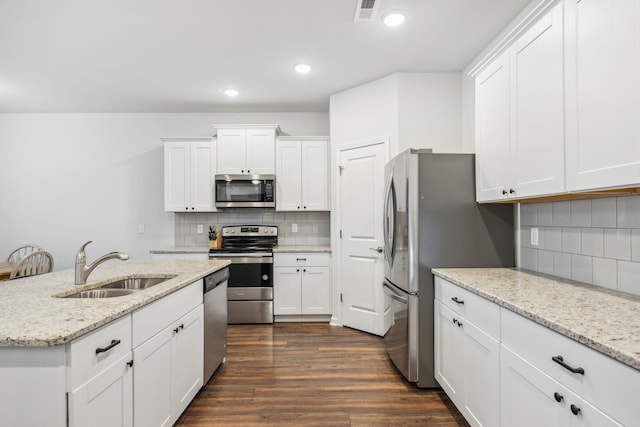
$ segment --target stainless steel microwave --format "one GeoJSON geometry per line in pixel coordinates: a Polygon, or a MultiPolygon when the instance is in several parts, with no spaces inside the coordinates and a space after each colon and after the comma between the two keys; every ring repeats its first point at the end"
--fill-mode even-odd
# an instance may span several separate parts
{"type": "Polygon", "coordinates": [[[257,208],[271,208],[275,207],[275,175],[235,175],[219,174],[215,176],[215,191],[216,207],[221,208],[244,208],[248,207],[257,208]]]}

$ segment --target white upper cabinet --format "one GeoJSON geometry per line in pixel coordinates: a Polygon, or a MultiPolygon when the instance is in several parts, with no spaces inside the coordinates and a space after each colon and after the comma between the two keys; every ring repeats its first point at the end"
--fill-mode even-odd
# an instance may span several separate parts
{"type": "Polygon", "coordinates": [[[222,174],[275,174],[275,139],[278,129],[278,125],[215,125],[217,132],[217,173],[222,174]]]}
{"type": "Polygon", "coordinates": [[[328,137],[279,137],[276,144],[276,210],[283,211],[324,211],[329,210],[329,162],[328,137]]]}
{"type": "Polygon", "coordinates": [[[636,185],[640,184],[640,0],[566,0],[566,14],[567,72],[566,76],[567,122],[567,183],[569,191],[636,185]]]}
{"type": "Polygon", "coordinates": [[[564,166],[563,41],[562,4],[558,4],[518,38],[515,43],[492,62],[476,78],[476,109],[477,201],[491,201],[544,195],[564,192],[564,166]]]}
{"type": "Polygon", "coordinates": [[[215,147],[211,138],[192,138],[172,139],[164,139],[164,168],[165,190],[165,211],[183,212],[216,211],[214,203],[213,190],[215,171],[215,147]]]}

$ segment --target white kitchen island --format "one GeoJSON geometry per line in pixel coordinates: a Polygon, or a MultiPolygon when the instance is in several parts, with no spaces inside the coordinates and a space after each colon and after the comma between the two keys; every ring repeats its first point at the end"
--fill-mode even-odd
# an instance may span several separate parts
{"type": "MultiPolygon", "coordinates": [[[[2,404],[3,424],[15,426],[47,425],[52,426],[79,425],[132,425],[134,421],[134,382],[147,378],[160,380],[167,377],[150,375],[153,369],[186,373],[182,377],[170,378],[157,386],[149,396],[135,396],[137,401],[164,395],[161,386],[175,395],[171,407],[163,416],[172,424],[202,384],[202,278],[228,265],[226,261],[109,261],[96,268],[86,285],[75,287],[73,269],[0,283],[0,400],[2,404]],[[167,277],[163,283],[123,296],[111,298],[63,298],[80,290],[97,288],[111,280],[150,276],[167,277]],[[182,360],[188,362],[171,367],[162,365],[182,360]],[[181,386],[188,391],[180,396],[177,392],[181,386]],[[191,366],[191,371],[179,370],[191,366]]],[[[138,424],[145,424],[144,413],[136,412],[138,424]]],[[[137,389],[149,389],[149,384],[139,383],[137,389]]]]}

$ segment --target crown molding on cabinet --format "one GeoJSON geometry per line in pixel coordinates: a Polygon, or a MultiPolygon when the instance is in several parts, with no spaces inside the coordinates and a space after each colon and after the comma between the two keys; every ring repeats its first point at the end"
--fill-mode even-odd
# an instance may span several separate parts
{"type": "Polygon", "coordinates": [[[532,24],[543,14],[555,4],[563,0],[541,0],[534,6],[525,12],[523,16],[519,16],[467,67],[467,75],[474,77],[487,65],[503,52],[532,24]]]}

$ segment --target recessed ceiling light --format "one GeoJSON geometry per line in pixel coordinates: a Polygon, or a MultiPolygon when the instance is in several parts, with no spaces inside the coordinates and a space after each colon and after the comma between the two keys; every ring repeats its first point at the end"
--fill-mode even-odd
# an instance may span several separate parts
{"type": "Polygon", "coordinates": [[[310,72],[312,68],[311,65],[303,63],[298,63],[300,64],[295,64],[294,67],[295,71],[301,74],[305,74],[310,72]]]}
{"type": "Polygon", "coordinates": [[[402,11],[395,10],[388,13],[383,16],[383,22],[388,26],[397,26],[402,24],[406,19],[406,13],[402,11]]]}
{"type": "Polygon", "coordinates": [[[228,89],[223,89],[222,91],[226,96],[230,97],[234,97],[238,95],[239,94],[238,90],[230,88],[226,88],[228,89]]]}

